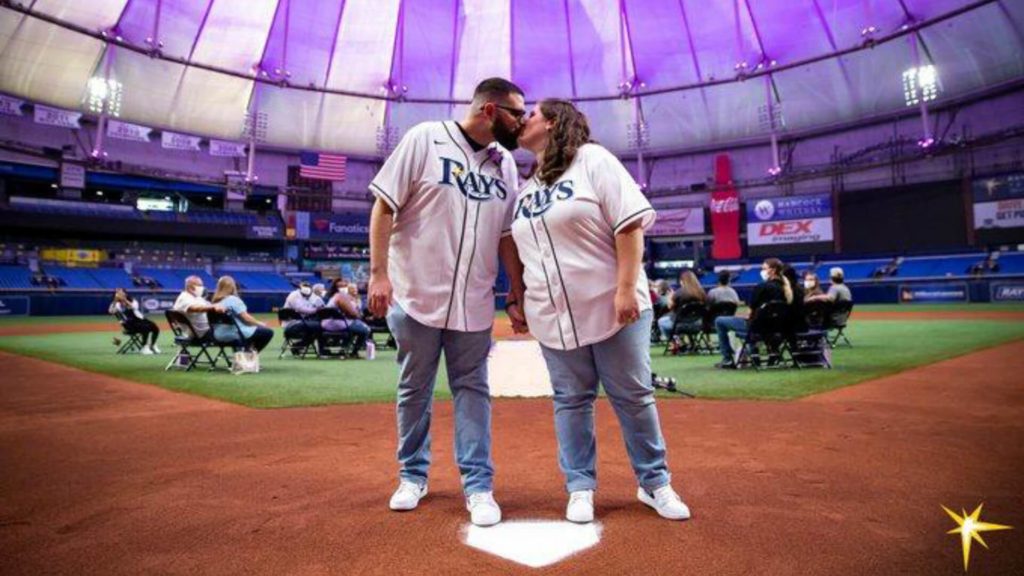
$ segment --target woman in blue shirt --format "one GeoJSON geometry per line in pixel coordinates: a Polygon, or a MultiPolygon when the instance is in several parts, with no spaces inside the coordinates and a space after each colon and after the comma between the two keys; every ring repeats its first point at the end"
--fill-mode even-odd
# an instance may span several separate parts
{"type": "MultiPolygon", "coordinates": [[[[273,331],[264,323],[250,315],[244,302],[239,298],[236,282],[231,276],[222,276],[218,281],[216,290],[212,302],[224,307],[227,313],[234,318],[247,344],[258,352],[265,348],[273,337],[273,331]]],[[[236,335],[230,326],[216,325],[214,329],[214,338],[219,341],[230,341],[235,339],[236,335]]]]}

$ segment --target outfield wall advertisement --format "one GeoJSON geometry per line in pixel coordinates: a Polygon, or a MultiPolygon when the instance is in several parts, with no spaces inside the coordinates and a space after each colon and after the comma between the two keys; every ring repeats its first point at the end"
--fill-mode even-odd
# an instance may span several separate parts
{"type": "Polygon", "coordinates": [[[820,243],[833,241],[832,197],[828,194],[761,199],[747,201],[747,240],[749,246],[767,246],[788,244],[820,243]]]}

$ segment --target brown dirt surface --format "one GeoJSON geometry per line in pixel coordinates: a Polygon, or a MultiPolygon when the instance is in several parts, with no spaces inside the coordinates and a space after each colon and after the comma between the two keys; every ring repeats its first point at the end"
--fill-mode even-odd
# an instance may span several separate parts
{"type": "MultiPolygon", "coordinates": [[[[251,410],[3,353],[0,401],[0,569],[3,574],[695,574],[706,575],[747,574],[964,574],[959,538],[945,533],[955,525],[939,506],[970,510],[984,501],[982,520],[1014,526],[1014,530],[984,533],[989,549],[973,546],[970,575],[1024,574],[1024,392],[1019,375],[1024,368],[1024,342],[1018,342],[795,402],[660,401],[659,406],[676,485],[694,512],[684,524],[663,520],[635,500],[635,486],[612,411],[604,399],[598,403],[599,488],[596,513],[604,528],[601,544],[553,566],[535,571],[466,547],[459,538],[467,519],[452,453],[452,404],[439,401],[434,412],[434,462],[429,495],[414,513],[388,512],[387,500],[396,483],[394,408],[388,404],[281,410],[251,410]]],[[[556,461],[550,400],[507,400],[494,403],[496,494],[507,520],[560,519],[566,502],[556,461]]]]}

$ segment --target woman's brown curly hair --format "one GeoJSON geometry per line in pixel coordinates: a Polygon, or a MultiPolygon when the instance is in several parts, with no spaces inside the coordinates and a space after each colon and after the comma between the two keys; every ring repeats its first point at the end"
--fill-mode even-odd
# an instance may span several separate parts
{"type": "Polygon", "coordinates": [[[545,99],[538,104],[545,119],[554,122],[548,134],[548,143],[544,152],[544,160],[537,173],[538,180],[550,187],[562,176],[572,163],[580,147],[591,142],[589,125],[586,116],[569,101],[556,99],[545,99]]]}

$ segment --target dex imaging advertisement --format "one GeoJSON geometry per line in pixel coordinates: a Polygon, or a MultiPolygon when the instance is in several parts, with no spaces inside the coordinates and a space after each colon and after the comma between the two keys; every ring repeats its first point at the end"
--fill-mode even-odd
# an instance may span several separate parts
{"type": "Polygon", "coordinates": [[[747,243],[752,246],[829,242],[833,240],[832,202],[830,195],[812,195],[751,200],[747,202],[747,243]]]}

